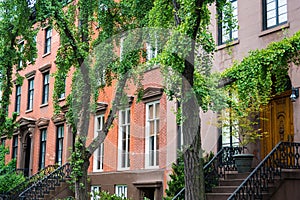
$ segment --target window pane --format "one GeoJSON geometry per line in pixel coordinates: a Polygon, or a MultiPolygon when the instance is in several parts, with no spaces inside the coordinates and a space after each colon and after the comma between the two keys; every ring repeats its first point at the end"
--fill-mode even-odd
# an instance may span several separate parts
{"type": "Polygon", "coordinates": [[[287,0],[278,0],[278,5],[279,7],[283,5],[286,5],[287,4],[287,0]]]}
{"type": "Polygon", "coordinates": [[[149,110],[148,119],[153,119],[153,105],[149,105],[149,110]]]}
{"type": "Polygon", "coordinates": [[[287,13],[287,5],[286,5],[279,7],[278,12],[279,15],[287,13]]]}
{"type": "Polygon", "coordinates": [[[276,6],[275,0],[274,2],[268,3],[267,6],[267,11],[273,10],[277,7],[276,6]]]}
{"type": "Polygon", "coordinates": [[[287,15],[285,14],[281,15],[279,17],[279,23],[282,23],[287,21],[287,15]]]}
{"type": "Polygon", "coordinates": [[[275,26],[276,24],[276,18],[272,18],[268,20],[267,23],[267,27],[275,26]]]}
{"type": "Polygon", "coordinates": [[[156,104],[155,105],[155,109],[156,107],[155,114],[155,118],[159,118],[159,114],[160,104],[158,103],[156,104]]]}

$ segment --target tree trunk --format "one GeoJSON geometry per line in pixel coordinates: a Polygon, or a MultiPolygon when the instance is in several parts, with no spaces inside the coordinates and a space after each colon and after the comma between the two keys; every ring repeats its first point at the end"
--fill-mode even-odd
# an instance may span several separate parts
{"type": "Polygon", "coordinates": [[[75,199],[78,200],[88,200],[89,198],[87,191],[89,191],[88,185],[88,168],[90,164],[89,160],[90,156],[90,155],[85,152],[87,152],[85,147],[82,148],[74,147],[79,149],[75,149],[75,152],[78,153],[80,152],[83,156],[79,159],[72,162],[76,162],[77,163],[73,163],[73,167],[76,167],[77,172],[73,173],[75,180],[75,199]]]}
{"type": "Polygon", "coordinates": [[[201,120],[199,114],[199,106],[196,99],[192,89],[193,88],[194,60],[194,51],[195,43],[192,43],[192,50],[189,55],[185,62],[185,68],[183,74],[184,79],[182,83],[182,109],[183,121],[182,126],[184,142],[184,150],[183,157],[184,161],[185,181],[185,199],[190,200],[205,200],[205,190],[203,168],[203,164],[201,144],[201,120]]]}

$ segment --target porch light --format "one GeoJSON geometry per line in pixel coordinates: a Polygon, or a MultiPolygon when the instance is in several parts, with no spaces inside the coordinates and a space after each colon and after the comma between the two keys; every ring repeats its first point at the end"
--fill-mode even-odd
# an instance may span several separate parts
{"type": "Polygon", "coordinates": [[[292,93],[290,97],[290,98],[292,102],[295,102],[296,100],[299,96],[299,88],[294,88],[293,86],[292,91],[292,93]]]}

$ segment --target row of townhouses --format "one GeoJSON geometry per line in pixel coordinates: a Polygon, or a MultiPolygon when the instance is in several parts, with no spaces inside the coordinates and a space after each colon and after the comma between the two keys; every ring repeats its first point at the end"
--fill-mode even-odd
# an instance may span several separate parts
{"type": "MultiPolygon", "coordinates": [[[[136,102],[135,89],[133,85],[127,92],[129,102],[128,106],[119,112],[117,117],[105,140],[94,153],[90,161],[89,173],[91,190],[103,190],[135,199],[146,197],[150,199],[161,199],[165,192],[171,171],[171,164],[176,161],[177,154],[180,144],[180,137],[175,117],[176,103],[167,99],[163,89],[163,79],[159,67],[145,72],[142,82],[145,91],[141,101],[136,102]]],[[[71,91],[72,73],[68,74],[65,81],[65,91],[59,95],[59,105],[64,108],[59,115],[54,115],[53,95],[55,79],[52,75],[56,70],[55,58],[60,44],[60,37],[56,30],[49,27],[39,30],[36,37],[36,43],[38,52],[35,64],[30,64],[23,70],[18,73],[25,78],[22,85],[14,85],[9,112],[10,117],[14,111],[19,114],[17,120],[20,125],[11,138],[1,137],[1,143],[10,148],[10,154],[6,156],[6,161],[16,158],[18,169],[23,169],[25,175],[30,176],[49,165],[62,165],[68,162],[74,145],[74,138],[71,127],[66,121],[65,112],[68,108],[66,106],[66,97],[71,91]]],[[[222,25],[216,17],[212,17],[210,28],[216,42],[216,52],[214,53],[213,70],[221,71],[231,66],[234,60],[240,60],[248,54],[249,50],[265,48],[270,42],[277,41],[289,36],[300,30],[300,0],[253,0],[249,1],[231,0],[234,19],[238,20],[238,27],[230,32],[225,31],[222,25]],[[230,44],[231,54],[226,50],[228,46],[227,40],[233,40],[230,44]]],[[[300,73],[298,67],[291,64],[289,72],[290,83],[285,92],[270,101],[267,115],[269,120],[260,124],[271,134],[267,138],[258,142],[251,150],[258,164],[279,141],[300,141],[300,100],[291,101],[292,88],[300,88],[300,73]]],[[[202,122],[202,143],[205,151],[215,153],[224,146],[228,146],[229,140],[226,130],[209,123],[217,116],[209,110],[206,114],[201,112],[202,122]]],[[[88,141],[92,140],[101,129],[107,116],[112,98],[111,88],[106,88],[104,94],[100,93],[95,115],[91,116],[91,120],[88,141]]],[[[216,5],[211,5],[210,10],[213,16],[216,14],[216,5]]]]}

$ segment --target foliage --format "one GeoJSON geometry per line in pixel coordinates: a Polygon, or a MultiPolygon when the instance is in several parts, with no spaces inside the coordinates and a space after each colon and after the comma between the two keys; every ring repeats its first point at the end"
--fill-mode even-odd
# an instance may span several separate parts
{"type": "MultiPolygon", "coordinates": [[[[32,20],[30,20],[32,16],[32,10],[27,5],[27,1],[23,0],[22,1],[14,0],[2,0],[0,3],[0,70],[0,90],[2,91],[0,103],[1,110],[0,111],[0,125],[1,135],[6,135],[11,136],[16,125],[15,123],[16,115],[8,116],[8,107],[10,103],[10,96],[12,92],[13,83],[12,76],[14,71],[12,66],[17,66],[17,70],[25,68],[28,62],[34,62],[34,58],[36,57],[36,50],[34,38],[36,34],[36,31],[33,27],[32,20]]],[[[16,79],[16,83],[22,85],[22,79],[20,77],[16,79]]],[[[16,77],[18,77],[18,71],[16,72],[16,77]]]]}
{"type": "MultiPolygon", "coordinates": [[[[179,156],[178,157],[177,162],[172,164],[172,172],[170,175],[171,180],[169,181],[168,182],[168,189],[166,190],[166,194],[167,196],[163,199],[167,200],[171,199],[180,192],[181,189],[185,187],[184,176],[184,162],[182,152],[179,152],[179,156]]],[[[204,167],[214,156],[214,155],[211,151],[210,153],[203,157],[204,163],[204,167]]],[[[184,195],[182,193],[182,195],[177,198],[181,199],[184,199],[184,195]]],[[[205,185],[209,184],[206,180],[205,185]]]]}
{"type": "Polygon", "coordinates": [[[242,102],[241,106],[245,109],[251,104],[258,107],[261,105],[267,104],[269,100],[272,96],[280,93],[286,90],[288,79],[288,70],[291,62],[299,66],[300,60],[299,54],[300,46],[300,33],[298,30],[292,37],[283,39],[277,42],[273,42],[263,49],[250,51],[248,56],[244,57],[241,62],[235,62],[233,66],[224,71],[223,76],[235,80],[234,84],[237,92],[237,97],[242,102]]]}
{"type": "Polygon", "coordinates": [[[104,200],[131,200],[129,199],[124,197],[120,197],[115,194],[110,194],[109,192],[103,191],[99,191],[101,192],[94,192],[93,195],[94,198],[92,199],[99,200],[97,199],[104,200]]]}
{"type": "Polygon", "coordinates": [[[259,114],[262,110],[262,108],[252,103],[246,108],[243,105],[244,102],[237,98],[236,97],[236,92],[232,86],[229,88],[228,107],[225,107],[218,115],[217,122],[218,120],[217,126],[221,127],[224,131],[223,134],[227,134],[235,138],[239,141],[239,146],[246,147],[250,143],[255,143],[257,139],[264,137],[268,133],[262,132],[259,126],[260,121],[265,119],[261,118],[259,114]]]}
{"type": "Polygon", "coordinates": [[[9,152],[8,148],[4,147],[4,145],[0,145],[0,193],[4,193],[9,191],[9,190],[14,188],[22,182],[26,181],[25,180],[25,178],[21,172],[21,174],[17,174],[15,170],[16,162],[16,160],[14,159],[9,162],[10,163],[5,164],[5,155],[9,153],[9,152]]]}

